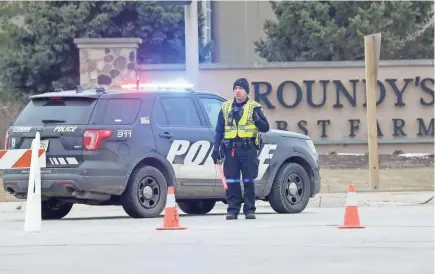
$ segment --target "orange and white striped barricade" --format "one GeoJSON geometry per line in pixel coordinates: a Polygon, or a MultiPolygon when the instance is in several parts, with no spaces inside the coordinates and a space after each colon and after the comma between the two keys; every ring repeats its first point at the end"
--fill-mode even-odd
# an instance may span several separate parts
{"type": "MultiPolygon", "coordinates": [[[[0,150],[0,170],[15,169],[25,169],[31,167],[32,149],[16,149],[14,150],[0,150]]],[[[39,165],[42,169],[46,167],[46,151],[43,149],[39,149],[38,158],[39,165]]]]}

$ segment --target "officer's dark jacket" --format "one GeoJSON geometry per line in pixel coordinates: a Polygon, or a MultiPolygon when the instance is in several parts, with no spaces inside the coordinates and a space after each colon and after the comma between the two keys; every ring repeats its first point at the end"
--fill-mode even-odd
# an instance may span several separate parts
{"type": "MultiPolygon", "coordinates": [[[[219,114],[217,123],[216,128],[216,133],[215,137],[214,150],[218,150],[221,142],[224,136],[225,130],[225,122],[222,109],[219,114]]],[[[254,110],[254,114],[256,112],[261,119],[261,121],[254,123],[260,132],[267,132],[269,129],[269,124],[267,119],[260,107],[256,107],[254,110]]],[[[243,103],[239,103],[233,98],[233,106],[232,110],[234,119],[238,123],[242,116],[243,112],[243,105],[245,105],[248,100],[248,97],[243,103]]],[[[237,136],[235,140],[239,139],[237,136]]]]}

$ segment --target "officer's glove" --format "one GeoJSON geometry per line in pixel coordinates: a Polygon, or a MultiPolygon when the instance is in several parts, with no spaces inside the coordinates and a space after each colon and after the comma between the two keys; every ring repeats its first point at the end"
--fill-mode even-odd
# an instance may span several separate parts
{"type": "Polygon", "coordinates": [[[211,156],[213,160],[214,164],[218,164],[216,163],[221,160],[220,154],[218,150],[213,150],[212,154],[211,155],[211,156]]]}

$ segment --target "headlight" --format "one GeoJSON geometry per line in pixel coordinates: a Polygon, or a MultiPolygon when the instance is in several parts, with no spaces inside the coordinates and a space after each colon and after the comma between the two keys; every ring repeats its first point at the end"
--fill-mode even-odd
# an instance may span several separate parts
{"type": "Polygon", "coordinates": [[[313,144],[312,140],[306,140],[306,142],[308,146],[312,151],[313,153],[317,155],[316,149],[314,143],[313,144]]]}

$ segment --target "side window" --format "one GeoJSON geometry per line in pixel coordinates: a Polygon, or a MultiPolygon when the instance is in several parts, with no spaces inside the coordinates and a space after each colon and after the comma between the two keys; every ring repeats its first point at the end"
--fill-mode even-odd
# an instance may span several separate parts
{"type": "Polygon", "coordinates": [[[211,124],[212,127],[215,128],[217,123],[219,113],[221,109],[223,102],[223,101],[217,99],[211,98],[200,98],[200,100],[203,105],[210,120],[211,124]]]}
{"type": "Polygon", "coordinates": [[[192,99],[188,97],[174,97],[172,98],[161,98],[161,102],[166,115],[169,126],[179,126],[200,127],[201,125],[199,117],[197,112],[196,107],[192,99]]]}
{"type": "Polygon", "coordinates": [[[137,99],[112,99],[108,102],[103,121],[103,124],[108,125],[129,125],[133,124],[137,116],[141,106],[141,101],[137,99]]]}

